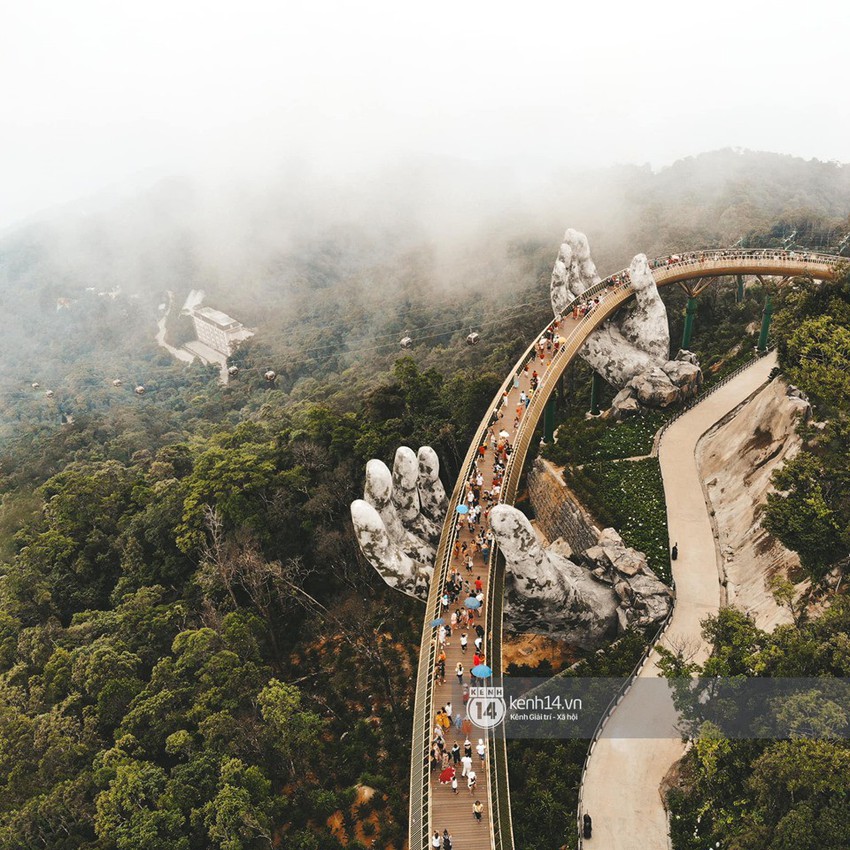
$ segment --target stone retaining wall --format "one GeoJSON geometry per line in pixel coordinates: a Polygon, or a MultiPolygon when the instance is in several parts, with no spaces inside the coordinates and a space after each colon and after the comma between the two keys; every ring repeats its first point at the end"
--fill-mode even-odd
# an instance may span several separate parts
{"type": "Polygon", "coordinates": [[[530,501],[535,513],[536,523],[542,533],[551,541],[561,538],[569,545],[573,553],[580,554],[598,543],[600,532],[590,516],[567,487],[564,481],[562,469],[539,457],[533,463],[527,477],[527,483],[530,501]]]}

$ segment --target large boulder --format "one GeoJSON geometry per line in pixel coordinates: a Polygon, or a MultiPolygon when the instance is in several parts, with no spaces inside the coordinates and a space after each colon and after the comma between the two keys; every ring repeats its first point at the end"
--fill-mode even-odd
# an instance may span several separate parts
{"type": "Polygon", "coordinates": [[[685,349],[679,349],[675,358],[676,361],[681,361],[690,363],[699,366],[699,359],[695,353],[685,349]]]}
{"type": "Polygon", "coordinates": [[[702,372],[698,365],[689,362],[678,360],[666,362],[661,368],[673,384],[683,393],[688,395],[693,394],[700,385],[702,380],[702,372]]]}
{"type": "Polygon", "coordinates": [[[646,556],[642,553],[627,546],[614,528],[607,528],[602,531],[598,545],[585,551],[582,560],[596,580],[612,586],[619,600],[617,617],[620,626],[645,626],[663,619],[670,609],[672,602],[671,591],[654,573],[648,566],[646,556]]]}
{"type": "Polygon", "coordinates": [[[681,396],[679,390],[661,367],[653,367],[653,368],[636,376],[630,380],[628,386],[634,389],[638,400],[644,405],[653,407],[664,408],[669,406],[679,400],[681,396]]]}
{"type": "Polygon", "coordinates": [[[618,392],[612,401],[611,408],[603,413],[603,416],[617,420],[622,419],[637,414],[641,408],[637,398],[637,394],[633,387],[627,386],[618,392]]]}

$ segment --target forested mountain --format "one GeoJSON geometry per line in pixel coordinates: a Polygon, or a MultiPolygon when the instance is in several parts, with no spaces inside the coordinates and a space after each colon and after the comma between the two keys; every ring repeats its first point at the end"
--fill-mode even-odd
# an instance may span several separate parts
{"type": "MultiPolygon", "coordinates": [[[[453,481],[471,433],[509,365],[551,314],[547,289],[552,262],[565,225],[587,229],[601,273],[623,267],[637,250],[653,254],[705,245],[788,240],[835,247],[850,228],[850,181],[846,167],[767,154],[722,151],[678,163],[660,172],[628,167],[587,175],[558,175],[535,187],[495,173],[473,173],[461,164],[427,161],[343,185],[290,171],[262,186],[212,191],[178,179],[161,184],[140,198],[88,212],[75,211],[7,233],[0,242],[0,296],[5,314],[0,402],[0,849],[42,847],[72,850],[219,848],[379,846],[401,850],[406,831],[407,748],[420,607],[388,591],[359,557],[347,519],[347,504],[361,492],[363,465],[374,456],[389,461],[398,444],[435,446],[448,484],[453,481]],[[177,363],[155,343],[156,323],[171,291],[177,308],[192,287],[257,332],[233,357],[241,372],[224,387],[213,368],[177,363]],[[478,347],[462,345],[472,326],[482,331],[478,347]],[[415,344],[401,357],[397,341],[406,332],[415,344]],[[279,374],[273,385],[262,377],[269,366],[279,374]]],[[[788,340],[789,369],[805,343],[788,340]]]]}

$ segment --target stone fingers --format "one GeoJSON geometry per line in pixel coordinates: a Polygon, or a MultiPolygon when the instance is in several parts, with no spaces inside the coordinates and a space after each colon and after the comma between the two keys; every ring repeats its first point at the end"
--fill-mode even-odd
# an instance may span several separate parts
{"type": "Polygon", "coordinates": [[[427,594],[429,579],[433,568],[412,558],[396,543],[391,539],[383,519],[375,507],[365,500],[358,499],[351,503],[351,517],[358,543],[364,556],[381,575],[387,584],[398,589],[423,595],[422,591],[427,594]]]}

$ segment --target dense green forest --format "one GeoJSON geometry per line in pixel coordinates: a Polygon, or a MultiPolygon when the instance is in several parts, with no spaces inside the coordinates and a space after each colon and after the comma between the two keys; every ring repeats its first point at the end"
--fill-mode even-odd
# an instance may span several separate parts
{"type": "Polygon", "coordinates": [[[263,847],[283,830],[300,846],[326,848],[380,831],[384,846],[400,846],[406,832],[406,749],[418,631],[418,605],[393,595],[358,557],[353,537],[340,520],[357,492],[365,460],[399,444],[465,440],[475,423],[458,412],[476,413],[478,381],[421,373],[409,358],[379,381],[356,415],[305,405],[291,415],[272,405],[236,426],[175,441],[175,431],[126,431],[111,421],[75,423],[57,434],[53,453],[67,452],[64,468],[41,483],[30,466],[13,475],[18,491],[4,494],[4,523],[18,528],[0,586],[0,730],[2,762],[0,847],[27,847],[46,839],[52,847],[263,847]],[[360,785],[370,789],[369,805],[355,799],[360,785]]]}
{"type": "MultiPolygon", "coordinates": [[[[407,833],[408,740],[421,607],[388,590],[359,555],[348,522],[348,503],[362,492],[363,466],[373,456],[389,461],[398,445],[432,445],[439,452],[446,484],[452,484],[471,434],[507,369],[550,315],[547,283],[563,227],[585,227],[602,274],[624,266],[631,255],[718,244],[798,241],[835,248],[848,228],[850,189],[846,169],[823,163],[728,151],[684,161],[659,173],[633,168],[555,179],[535,215],[501,197],[470,225],[454,214],[436,228],[440,184],[425,174],[402,210],[383,197],[339,195],[297,180],[243,201],[213,228],[196,188],[175,180],[117,211],[25,227],[0,239],[0,300],[7,315],[0,400],[0,848],[155,848],[369,847],[402,849],[407,833]],[[258,332],[233,355],[240,374],[222,387],[213,368],[177,363],[153,340],[161,305],[195,288],[258,332]],[[471,326],[481,330],[482,342],[473,349],[462,344],[471,326]],[[406,332],[415,344],[401,357],[397,339],[406,332]],[[279,374],[273,385],[262,378],[269,366],[279,374]]],[[[820,352],[842,349],[846,299],[839,287],[825,301],[838,324],[818,325],[821,294],[804,290],[776,293],[783,362],[792,378],[832,411],[843,410],[841,373],[820,374],[820,352]],[[831,396],[816,396],[827,377],[831,396]],[[797,329],[793,315],[812,317],[797,329]]],[[[788,498],[811,504],[814,486],[829,509],[813,508],[829,533],[819,547],[788,536],[814,574],[824,573],[850,525],[840,455],[845,425],[836,412],[825,429],[811,432],[808,465],[789,472],[788,498]]],[[[754,288],[748,309],[725,324],[711,319],[730,313],[723,291],[702,297],[695,339],[716,354],[746,343],[745,325],[759,316],[762,293],[754,288]]],[[[541,754],[525,744],[517,754],[515,807],[549,780],[541,754]]],[[[587,375],[577,368],[562,403],[562,417],[584,413],[587,375]]],[[[568,809],[574,771],[551,787],[558,813],[568,809]]],[[[669,292],[672,334],[681,335],[681,294],[669,292]]],[[[545,846],[539,829],[526,846],[545,846]]],[[[458,193],[466,176],[451,173],[458,193]]]]}

